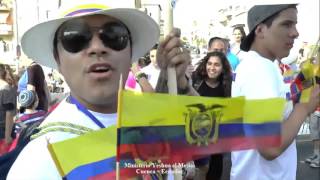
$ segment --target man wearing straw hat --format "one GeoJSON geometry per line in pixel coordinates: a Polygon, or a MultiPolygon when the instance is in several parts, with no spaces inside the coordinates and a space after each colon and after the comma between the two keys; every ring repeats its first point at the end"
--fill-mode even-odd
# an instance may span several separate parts
{"type": "MultiPolygon", "coordinates": [[[[240,45],[241,49],[248,52],[238,67],[236,71],[235,81],[233,85],[232,96],[245,96],[249,99],[261,99],[266,98],[281,97],[285,98],[285,87],[283,79],[277,66],[273,61],[288,56],[295,39],[299,35],[296,28],[297,20],[297,13],[296,4],[275,4],[273,5],[257,5],[251,8],[248,13],[248,24],[250,33],[240,45]]],[[[277,180],[295,180],[296,176],[297,156],[295,140],[301,125],[308,115],[314,111],[319,103],[319,96],[320,90],[318,84],[313,89],[308,103],[299,103],[290,108],[288,107],[284,113],[284,119],[281,130],[281,143],[279,147],[264,149],[242,151],[232,152],[232,160],[231,179],[236,180],[241,180],[245,179],[250,180],[268,180],[272,179],[277,180]]]]}
{"type": "MultiPolygon", "coordinates": [[[[59,69],[70,88],[71,93],[69,97],[63,101],[59,105],[46,119],[40,127],[52,124],[47,128],[42,129],[43,135],[30,142],[21,153],[12,167],[8,175],[8,179],[61,179],[47,148],[47,141],[52,143],[75,137],[86,132],[110,126],[116,124],[117,96],[119,86],[120,76],[125,81],[132,63],[136,61],[152,48],[159,38],[159,28],[152,18],[139,10],[124,8],[111,8],[105,5],[110,1],[104,1],[100,4],[95,1],[76,0],[78,1],[66,1],[66,6],[61,8],[62,17],[33,26],[22,36],[22,46],[25,54],[39,63],[46,66],[59,69]],[[54,128],[62,131],[50,131],[54,128]]],[[[175,68],[177,76],[177,88],[186,94],[192,91],[185,77],[185,71],[190,59],[189,52],[181,48],[180,32],[175,28],[160,44],[159,50],[157,55],[162,69],[166,69],[168,65],[175,68]]]]}

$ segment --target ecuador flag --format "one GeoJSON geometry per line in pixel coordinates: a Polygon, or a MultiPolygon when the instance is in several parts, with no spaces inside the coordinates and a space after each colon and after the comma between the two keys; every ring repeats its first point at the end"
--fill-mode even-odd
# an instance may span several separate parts
{"type": "MultiPolygon", "coordinates": [[[[125,158],[124,154],[130,154],[130,158],[134,158],[136,163],[161,161],[161,163],[170,165],[178,163],[182,163],[201,158],[211,154],[239,150],[277,146],[280,142],[281,126],[280,122],[284,107],[285,99],[250,100],[246,100],[242,97],[234,98],[220,98],[188,96],[173,96],[165,94],[148,94],[150,93],[136,94],[135,92],[121,91],[119,100],[120,106],[118,111],[119,115],[118,150],[122,160],[125,158]]],[[[128,167],[128,164],[121,164],[121,167],[128,167]]]]}
{"type": "MultiPolygon", "coordinates": [[[[61,176],[66,180],[97,180],[116,179],[116,168],[117,133],[117,129],[115,125],[102,129],[98,131],[89,132],[85,134],[78,137],[59,142],[48,144],[48,148],[51,155],[61,176]]],[[[138,175],[131,169],[125,169],[121,169],[122,178],[126,179],[130,177],[134,177],[138,175]]],[[[126,163],[134,163],[131,158],[126,159],[126,163]]]]}
{"type": "Polygon", "coordinates": [[[112,126],[101,130],[88,133],[78,137],[55,143],[48,145],[49,150],[57,167],[61,176],[65,179],[71,180],[104,179],[115,179],[116,159],[115,157],[116,153],[116,126],[112,126]]]}
{"type": "Polygon", "coordinates": [[[172,167],[178,163],[182,163],[201,158],[211,154],[236,150],[277,146],[280,142],[281,121],[285,99],[246,100],[242,97],[234,98],[218,98],[187,96],[175,96],[164,94],[137,93],[129,91],[120,91],[119,95],[118,120],[118,128],[113,126],[96,131],[87,133],[78,137],[48,145],[49,150],[61,175],[65,179],[114,179],[120,175],[121,179],[138,176],[142,169],[150,170],[168,168],[172,167]],[[120,173],[116,173],[116,162],[120,162],[118,169],[120,173]],[[154,162],[161,162],[161,164],[154,164],[154,162]]]}
{"type": "Polygon", "coordinates": [[[290,85],[290,91],[291,95],[290,99],[294,101],[293,102],[297,103],[300,102],[304,102],[302,103],[308,102],[310,97],[311,91],[313,87],[316,83],[319,84],[320,78],[320,65],[311,63],[311,60],[308,60],[303,63],[301,70],[298,74],[294,80],[290,85]]]}

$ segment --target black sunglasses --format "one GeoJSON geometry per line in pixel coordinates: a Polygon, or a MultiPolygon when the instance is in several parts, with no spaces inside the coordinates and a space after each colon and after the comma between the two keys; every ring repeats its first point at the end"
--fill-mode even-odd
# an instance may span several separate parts
{"type": "Polygon", "coordinates": [[[62,45],[65,50],[71,53],[76,53],[88,47],[91,40],[93,36],[94,32],[97,32],[100,39],[103,43],[105,47],[108,47],[114,50],[119,51],[125,49],[127,45],[130,40],[130,35],[129,31],[126,26],[119,22],[109,22],[105,24],[100,27],[91,27],[82,20],[73,20],[65,22],[59,29],[58,32],[58,37],[62,45]]]}

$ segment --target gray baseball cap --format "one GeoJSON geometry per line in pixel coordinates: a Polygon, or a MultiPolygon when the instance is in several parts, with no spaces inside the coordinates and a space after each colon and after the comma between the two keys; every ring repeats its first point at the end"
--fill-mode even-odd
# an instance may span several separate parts
{"type": "Polygon", "coordinates": [[[254,39],[255,35],[254,31],[257,25],[258,25],[268,18],[277,13],[290,7],[297,5],[298,4],[275,4],[271,5],[258,5],[254,6],[249,10],[248,15],[247,22],[249,30],[249,33],[247,37],[241,42],[240,49],[244,51],[249,51],[252,43],[254,39]]]}

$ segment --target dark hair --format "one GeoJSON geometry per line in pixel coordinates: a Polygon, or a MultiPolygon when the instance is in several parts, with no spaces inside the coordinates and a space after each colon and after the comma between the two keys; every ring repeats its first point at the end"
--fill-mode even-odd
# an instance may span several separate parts
{"type": "Polygon", "coordinates": [[[223,85],[224,89],[224,93],[225,97],[227,97],[231,96],[231,90],[232,76],[232,72],[230,64],[226,56],[221,52],[209,52],[204,58],[197,63],[198,65],[196,69],[193,73],[192,75],[192,79],[196,82],[200,80],[204,80],[208,78],[206,67],[208,60],[212,57],[218,57],[221,61],[222,65],[222,69],[223,69],[221,74],[218,78],[218,81],[223,85]]]}
{"type": "Polygon", "coordinates": [[[239,30],[241,34],[241,43],[243,40],[246,36],[246,34],[243,27],[241,26],[236,26],[235,28],[234,26],[233,33],[235,30],[239,30]]]}
{"type": "Polygon", "coordinates": [[[152,48],[151,50],[157,50],[158,46],[158,43],[156,43],[152,48]]]}
{"type": "Polygon", "coordinates": [[[6,78],[6,73],[7,75],[6,71],[5,66],[4,64],[0,64],[0,78],[3,80],[7,79],[6,78]]]}
{"type": "Polygon", "coordinates": [[[35,87],[35,91],[37,94],[39,101],[39,103],[36,109],[38,110],[42,110],[46,111],[48,110],[49,100],[47,96],[47,87],[46,85],[44,72],[42,68],[39,64],[33,63],[32,63],[26,70],[28,78],[28,84],[30,84],[34,86],[35,87]]]}
{"type": "Polygon", "coordinates": [[[212,44],[216,41],[222,41],[226,46],[226,40],[224,38],[218,37],[214,37],[210,38],[210,39],[208,43],[208,50],[210,48],[212,44]]]}
{"type": "Polygon", "coordinates": [[[5,77],[5,81],[11,86],[16,86],[17,84],[15,76],[14,76],[12,68],[7,64],[4,65],[6,73],[5,77]]]}

